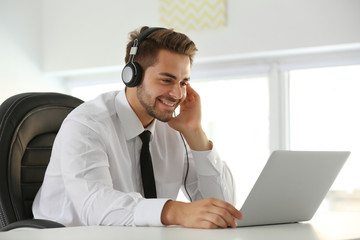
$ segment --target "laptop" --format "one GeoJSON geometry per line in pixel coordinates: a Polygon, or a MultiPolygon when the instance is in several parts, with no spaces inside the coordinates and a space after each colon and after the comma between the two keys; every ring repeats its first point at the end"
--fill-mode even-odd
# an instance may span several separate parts
{"type": "Polygon", "coordinates": [[[238,227],[277,224],[292,223],[310,220],[317,210],[351,152],[317,151],[274,151],[271,155],[240,210],[243,215],[243,220],[237,220],[238,227]]]}

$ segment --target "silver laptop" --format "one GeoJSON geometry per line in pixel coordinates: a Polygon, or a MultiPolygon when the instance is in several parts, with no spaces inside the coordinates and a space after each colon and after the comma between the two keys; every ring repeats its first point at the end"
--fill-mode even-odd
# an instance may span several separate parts
{"type": "Polygon", "coordinates": [[[251,226],[290,223],[310,220],[314,215],[351,152],[327,152],[305,151],[274,151],[265,166],[245,201],[241,209],[243,215],[243,219],[237,221],[239,227],[246,226],[251,226]]]}

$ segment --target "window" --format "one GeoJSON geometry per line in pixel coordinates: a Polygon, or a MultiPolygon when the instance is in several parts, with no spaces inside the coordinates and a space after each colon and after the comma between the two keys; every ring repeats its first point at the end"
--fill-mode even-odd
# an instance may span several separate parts
{"type": "Polygon", "coordinates": [[[360,113],[358,105],[360,101],[360,65],[336,67],[310,69],[290,71],[289,93],[290,99],[290,148],[296,150],[347,150],[352,152],[349,158],[332,187],[333,191],[345,192],[350,193],[360,189],[360,175],[357,173],[360,168],[360,150],[359,146],[360,140],[360,113]]]}
{"type": "Polygon", "coordinates": [[[268,81],[266,77],[253,78],[196,82],[192,82],[191,85],[201,96],[202,108],[202,125],[209,138],[214,142],[214,145],[222,158],[226,161],[233,174],[237,187],[238,204],[242,202],[247,195],[257,178],[269,155],[269,98],[268,81]]]}
{"type": "MultiPolygon", "coordinates": [[[[202,109],[202,123],[204,130],[215,145],[222,158],[225,159],[235,179],[238,191],[237,192],[239,202],[245,198],[256,180],[269,155],[269,98],[268,81],[266,77],[255,77],[251,78],[246,78],[229,80],[191,81],[191,86],[201,95],[202,109]]],[[[71,94],[85,100],[91,99],[103,92],[124,88],[124,84],[112,84],[100,84],[85,86],[82,85],[71,88],[71,94]]],[[[185,200],[184,196],[180,194],[180,199],[185,200]]]]}
{"type": "MultiPolygon", "coordinates": [[[[335,210],[360,209],[360,178],[356,172],[360,167],[360,112],[357,105],[360,101],[360,64],[360,47],[336,49],[321,48],[308,53],[302,51],[269,53],[263,55],[257,54],[226,59],[220,57],[197,63],[192,72],[191,86],[200,94],[202,102],[202,125],[209,138],[213,141],[219,153],[227,163],[233,174],[237,186],[238,206],[242,204],[261,171],[272,150],[282,149],[287,150],[348,150],[352,152],[347,162],[339,175],[327,197],[327,209],[335,210]]],[[[91,99],[103,92],[124,88],[122,83],[113,84],[115,79],[105,80],[100,84],[92,82],[87,85],[82,76],[76,82],[76,77],[70,79],[68,86],[71,94],[85,100],[91,99]]],[[[184,200],[184,196],[180,195],[180,200],[184,200]]]]}

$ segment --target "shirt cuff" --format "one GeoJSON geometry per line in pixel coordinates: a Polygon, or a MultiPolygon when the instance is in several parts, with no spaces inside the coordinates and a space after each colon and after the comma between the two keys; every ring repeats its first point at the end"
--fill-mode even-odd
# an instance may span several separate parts
{"type": "Polygon", "coordinates": [[[221,172],[222,166],[222,162],[215,148],[211,149],[213,150],[205,151],[198,151],[192,150],[192,153],[196,168],[198,174],[205,176],[219,175],[221,172]]]}
{"type": "Polygon", "coordinates": [[[170,200],[171,199],[142,199],[138,204],[135,209],[134,214],[134,224],[137,226],[164,226],[161,221],[161,216],[162,210],[166,202],[170,200]]]}

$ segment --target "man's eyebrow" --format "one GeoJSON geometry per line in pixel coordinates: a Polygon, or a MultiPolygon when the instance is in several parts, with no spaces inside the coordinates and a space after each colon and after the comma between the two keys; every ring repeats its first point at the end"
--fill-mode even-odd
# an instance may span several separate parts
{"type": "Polygon", "coordinates": [[[165,76],[166,76],[171,78],[175,80],[177,79],[177,77],[169,73],[163,72],[159,74],[165,76]]]}
{"type": "MultiPolygon", "coordinates": [[[[169,73],[163,72],[159,74],[165,76],[166,76],[171,78],[175,80],[177,80],[177,77],[169,73]]],[[[190,77],[186,77],[188,78],[184,78],[183,81],[190,81],[190,77]]]]}

